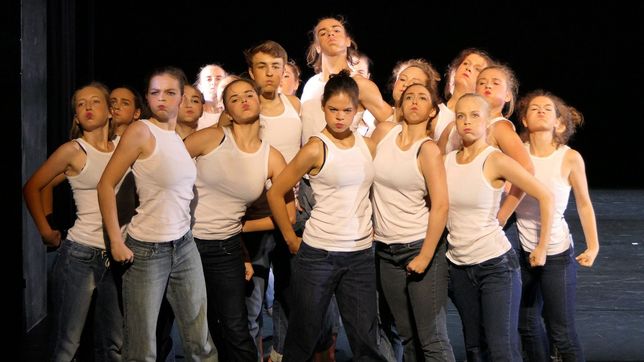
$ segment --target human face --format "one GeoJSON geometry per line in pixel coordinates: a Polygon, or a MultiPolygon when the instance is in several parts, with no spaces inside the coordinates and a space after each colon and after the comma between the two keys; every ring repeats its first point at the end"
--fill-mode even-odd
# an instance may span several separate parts
{"type": "Polygon", "coordinates": [[[252,60],[252,65],[249,69],[249,72],[253,80],[255,80],[260,88],[262,93],[275,93],[280,85],[284,71],[284,59],[280,58],[276,58],[268,54],[260,52],[253,55],[252,60]]]}
{"type": "Polygon", "coordinates": [[[369,65],[367,60],[363,57],[358,57],[360,58],[355,58],[352,60],[356,63],[351,66],[354,74],[358,74],[368,79],[370,78],[369,65]]]}
{"type": "Polygon", "coordinates": [[[135,95],[131,91],[126,88],[115,88],[110,94],[110,110],[112,114],[112,120],[116,126],[127,125],[140,117],[141,110],[136,107],[135,95]]]}
{"type": "Polygon", "coordinates": [[[418,85],[411,85],[403,95],[401,106],[405,122],[409,124],[417,124],[428,121],[432,111],[433,104],[430,93],[425,86],[416,84],[418,85]]]}
{"type": "Polygon", "coordinates": [[[413,84],[426,84],[429,80],[426,73],[418,67],[412,66],[407,68],[400,72],[394,84],[392,92],[392,97],[397,103],[406,88],[413,84]]]}
{"type": "Polygon", "coordinates": [[[206,100],[210,102],[216,101],[216,96],[217,86],[220,81],[226,76],[226,72],[220,67],[215,65],[211,65],[204,67],[200,74],[199,90],[203,93],[206,100]]]}
{"type": "Polygon", "coordinates": [[[475,53],[472,53],[465,57],[465,58],[457,68],[454,74],[454,84],[458,84],[463,87],[464,91],[469,93],[474,92],[477,78],[480,72],[489,65],[485,58],[475,53]]]}
{"type": "Polygon", "coordinates": [[[199,120],[203,112],[203,104],[200,92],[195,88],[191,86],[187,85],[184,88],[184,92],[183,99],[179,107],[179,110],[177,120],[178,123],[187,123],[191,124],[199,120]]]}
{"type": "Polygon", "coordinates": [[[338,93],[329,97],[326,103],[322,107],[327,124],[327,128],[332,132],[336,134],[341,134],[346,132],[350,132],[350,127],[357,112],[357,105],[353,103],[352,99],[347,93],[338,93]]]}
{"type": "Polygon", "coordinates": [[[165,73],[154,76],[150,81],[148,92],[146,95],[147,100],[154,118],[161,122],[167,122],[177,117],[178,111],[182,98],[179,80],[165,73]]]}
{"type": "Polygon", "coordinates": [[[292,66],[287,64],[285,68],[284,67],[284,72],[280,84],[280,88],[282,93],[286,95],[295,95],[296,92],[299,86],[299,81],[295,75],[292,66]]]}
{"type": "Polygon", "coordinates": [[[328,18],[330,19],[325,19],[319,22],[315,29],[315,35],[318,43],[316,47],[317,52],[327,55],[337,55],[346,53],[347,49],[351,44],[351,39],[347,35],[344,26],[336,19],[328,18]]]}
{"type": "Polygon", "coordinates": [[[552,131],[560,125],[559,119],[557,117],[555,104],[550,98],[543,96],[537,96],[530,101],[523,121],[524,126],[526,126],[530,132],[547,131],[552,131]]]}
{"type": "Polygon", "coordinates": [[[484,96],[493,108],[502,107],[507,102],[511,101],[511,94],[508,88],[507,78],[505,73],[499,69],[486,69],[479,74],[476,84],[476,93],[484,96]]]}
{"type": "Polygon", "coordinates": [[[251,123],[259,119],[260,108],[259,97],[252,85],[244,81],[236,81],[228,87],[224,96],[225,109],[232,118],[235,123],[242,124],[251,123]]]}
{"type": "Polygon", "coordinates": [[[109,112],[108,105],[103,92],[99,89],[94,87],[89,86],[81,89],[75,95],[75,121],[79,123],[81,127],[84,131],[91,131],[95,129],[103,127],[107,124],[109,117],[109,112]]]}
{"type": "Polygon", "coordinates": [[[458,101],[455,108],[455,118],[457,130],[459,135],[463,141],[464,145],[469,145],[486,136],[487,124],[489,116],[489,106],[484,99],[476,97],[467,97],[458,101]]]}

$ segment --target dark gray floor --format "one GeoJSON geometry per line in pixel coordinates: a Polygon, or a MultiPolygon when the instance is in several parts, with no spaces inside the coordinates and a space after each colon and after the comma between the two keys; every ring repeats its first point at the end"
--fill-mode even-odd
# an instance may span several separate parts
{"type": "MultiPolygon", "coordinates": [[[[588,361],[644,361],[644,190],[592,190],[591,196],[595,210],[600,238],[600,253],[592,269],[580,268],[578,274],[577,301],[577,322],[578,332],[588,361]]],[[[38,328],[26,337],[23,352],[23,361],[42,361],[44,348],[43,328],[38,328]]],[[[464,360],[463,342],[458,314],[451,304],[448,313],[448,328],[455,353],[459,362],[464,360]]],[[[576,244],[577,254],[585,248],[583,236],[572,196],[567,217],[576,244]]],[[[351,352],[343,331],[341,331],[337,345],[337,362],[351,361],[351,352]]],[[[267,315],[264,324],[265,350],[269,350],[271,340],[270,336],[272,327],[270,319],[267,315]]],[[[181,355],[180,340],[175,336],[177,355],[181,355]]]]}

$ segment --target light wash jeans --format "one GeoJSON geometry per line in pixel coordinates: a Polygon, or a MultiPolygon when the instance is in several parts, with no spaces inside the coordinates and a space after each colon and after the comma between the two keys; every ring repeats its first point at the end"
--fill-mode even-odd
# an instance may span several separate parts
{"type": "Polygon", "coordinates": [[[153,243],[138,241],[128,235],[126,245],[134,252],[134,262],[128,267],[123,276],[123,299],[125,324],[124,331],[124,356],[126,361],[139,361],[154,362],[156,358],[156,325],[162,298],[165,292],[175,315],[183,345],[186,361],[218,361],[217,351],[208,332],[207,317],[207,300],[205,283],[201,260],[191,232],[187,232],[183,237],[169,242],[153,243]]]}
{"type": "Polygon", "coordinates": [[[123,321],[122,314],[119,308],[117,286],[110,265],[110,260],[105,250],[76,242],[66,239],[58,250],[58,255],[54,267],[53,295],[54,299],[54,349],[51,361],[71,361],[77,351],[92,299],[93,295],[96,291],[94,343],[94,351],[95,361],[121,361],[121,348],[123,341],[122,325],[123,321]]]}

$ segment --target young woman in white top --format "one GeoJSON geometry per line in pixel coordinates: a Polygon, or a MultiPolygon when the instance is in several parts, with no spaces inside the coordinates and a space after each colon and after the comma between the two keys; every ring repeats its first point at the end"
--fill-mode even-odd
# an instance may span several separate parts
{"type": "Polygon", "coordinates": [[[369,200],[369,192],[374,176],[372,157],[375,150],[373,144],[349,129],[358,106],[358,85],[345,70],[331,77],[325,86],[322,101],[327,126],[307,143],[275,181],[267,196],[274,217],[292,253],[297,253],[293,278],[295,304],[292,308],[285,346],[284,361],[305,361],[312,358],[324,317],[332,296],[335,293],[355,360],[384,361],[378,349],[375,267],[372,244],[371,204],[369,200]],[[303,239],[296,236],[287,214],[283,198],[307,172],[317,202],[305,227],[303,239]]]}
{"type": "MultiPolygon", "coordinates": [[[[445,162],[449,197],[448,228],[449,232],[447,257],[450,261],[449,270],[452,298],[459,312],[463,325],[467,360],[522,361],[519,347],[518,318],[521,288],[518,259],[499,223],[497,215],[505,181],[511,182],[539,200],[542,230],[538,242],[537,250],[545,250],[549,242],[553,213],[553,199],[551,193],[535,178],[515,161],[487,143],[486,134],[491,107],[481,95],[466,94],[456,103],[456,128],[463,142],[463,149],[447,154],[445,162]]],[[[544,265],[545,253],[536,252],[531,258],[531,265],[544,265]]]]}
{"type": "MultiPolygon", "coordinates": [[[[188,137],[185,142],[190,156],[196,158],[197,174],[196,186],[197,200],[194,216],[193,231],[203,264],[208,295],[208,314],[209,326],[222,360],[241,361],[257,361],[257,349],[249,331],[245,298],[245,273],[242,256],[242,231],[256,231],[275,228],[270,218],[248,221],[243,224],[242,219],[248,206],[260,197],[267,182],[277,176],[286,165],[281,153],[259,138],[259,121],[260,103],[256,86],[251,80],[239,79],[228,84],[222,94],[225,111],[233,119],[230,126],[203,129],[188,137]]],[[[289,203],[289,212],[293,220],[295,213],[292,194],[289,203]]]]}
{"type": "Polygon", "coordinates": [[[520,257],[523,287],[520,318],[519,323],[523,348],[530,361],[547,361],[550,357],[548,338],[543,327],[542,316],[551,340],[564,361],[584,361],[583,354],[575,327],[576,267],[572,237],[564,217],[571,189],[574,193],[577,209],[584,233],[587,249],[575,258],[581,266],[592,267],[599,250],[599,244],[594,210],[589,195],[583,158],[578,152],[568,147],[566,143],[583,120],[581,113],[566,104],[559,97],[539,89],[527,95],[520,101],[519,112],[524,129],[521,134],[535,167],[535,176],[554,194],[555,212],[544,266],[532,266],[531,258],[538,246],[539,234],[542,230],[539,218],[540,214],[537,202],[532,196],[526,196],[516,209],[517,223],[522,250],[520,257]]]}
{"type": "Polygon", "coordinates": [[[379,269],[379,283],[393,316],[404,347],[404,361],[427,360],[454,361],[454,355],[448,337],[446,320],[448,272],[445,254],[447,244],[440,239],[446,224],[448,207],[447,186],[441,152],[428,135],[439,111],[437,102],[438,94],[435,87],[431,88],[423,84],[408,85],[396,106],[402,117],[402,122],[398,124],[386,122],[379,124],[372,138],[377,144],[377,153],[374,160],[375,176],[372,193],[376,253],[379,269]],[[417,355],[417,351],[422,351],[422,355],[417,355]]]}
{"type": "Polygon", "coordinates": [[[74,116],[71,134],[72,140],[59,147],[32,176],[25,185],[23,190],[26,203],[45,244],[49,246],[58,246],[61,241],[61,232],[52,229],[46,218],[41,197],[42,190],[59,175],[64,175],[70,183],[77,211],[77,219],[59,249],[53,272],[53,299],[54,305],[51,361],[72,361],[79,346],[83,330],[94,292],[96,296],[94,333],[96,337],[94,348],[96,360],[120,361],[123,340],[122,315],[119,308],[117,287],[103,232],[103,225],[98,203],[96,187],[103,171],[116,147],[110,131],[109,92],[105,86],[99,83],[92,83],[77,90],[72,97],[74,116]]]}
{"type": "MultiPolygon", "coordinates": [[[[480,49],[474,48],[466,48],[459,53],[452,61],[447,68],[445,82],[444,97],[446,101],[445,106],[441,108],[442,119],[449,119],[454,120],[454,111],[456,103],[463,94],[475,92],[476,80],[480,71],[489,66],[495,64],[495,62],[488,53],[480,49]]],[[[443,132],[434,132],[434,139],[438,144],[444,154],[460,148],[461,142],[453,123],[449,123],[443,128],[443,132]]]]}
{"type": "Polygon", "coordinates": [[[128,264],[123,276],[124,336],[124,356],[126,360],[154,360],[156,353],[156,339],[155,332],[160,305],[165,293],[177,319],[185,354],[190,360],[213,361],[217,359],[216,350],[209,335],[206,317],[206,289],[201,261],[190,228],[190,203],[193,197],[193,187],[196,176],[196,167],[175,129],[179,105],[182,99],[185,75],[179,68],[167,67],[153,71],[149,81],[146,96],[152,115],[150,119],[134,122],[126,130],[98,185],[98,196],[104,223],[111,242],[112,255],[116,261],[128,264]],[[118,181],[127,171],[130,166],[134,175],[140,202],[137,212],[127,227],[127,237],[124,242],[118,223],[114,189],[118,181]]]}

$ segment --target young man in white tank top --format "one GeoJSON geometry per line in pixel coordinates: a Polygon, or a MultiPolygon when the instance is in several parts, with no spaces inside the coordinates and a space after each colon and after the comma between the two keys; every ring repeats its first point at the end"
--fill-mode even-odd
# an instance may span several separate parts
{"type": "MultiPolygon", "coordinates": [[[[261,107],[259,135],[261,139],[277,149],[284,157],[287,163],[291,161],[300,148],[302,125],[299,115],[300,103],[297,97],[278,93],[288,56],[284,48],[278,43],[267,40],[245,51],[245,56],[250,76],[260,88],[259,95],[261,107]]],[[[283,285],[288,282],[290,273],[289,262],[290,256],[280,233],[273,230],[245,234],[244,239],[255,272],[252,279],[252,292],[247,297],[248,316],[251,334],[256,340],[262,354],[260,323],[261,313],[270,269],[272,250],[277,247],[278,260],[274,263],[276,284],[279,289],[276,294],[277,298],[274,308],[274,340],[272,352],[273,360],[280,360],[286,326],[286,316],[283,309],[285,303],[283,285]]],[[[250,206],[245,216],[246,220],[258,219],[271,215],[264,191],[257,201],[250,206]]]]}

